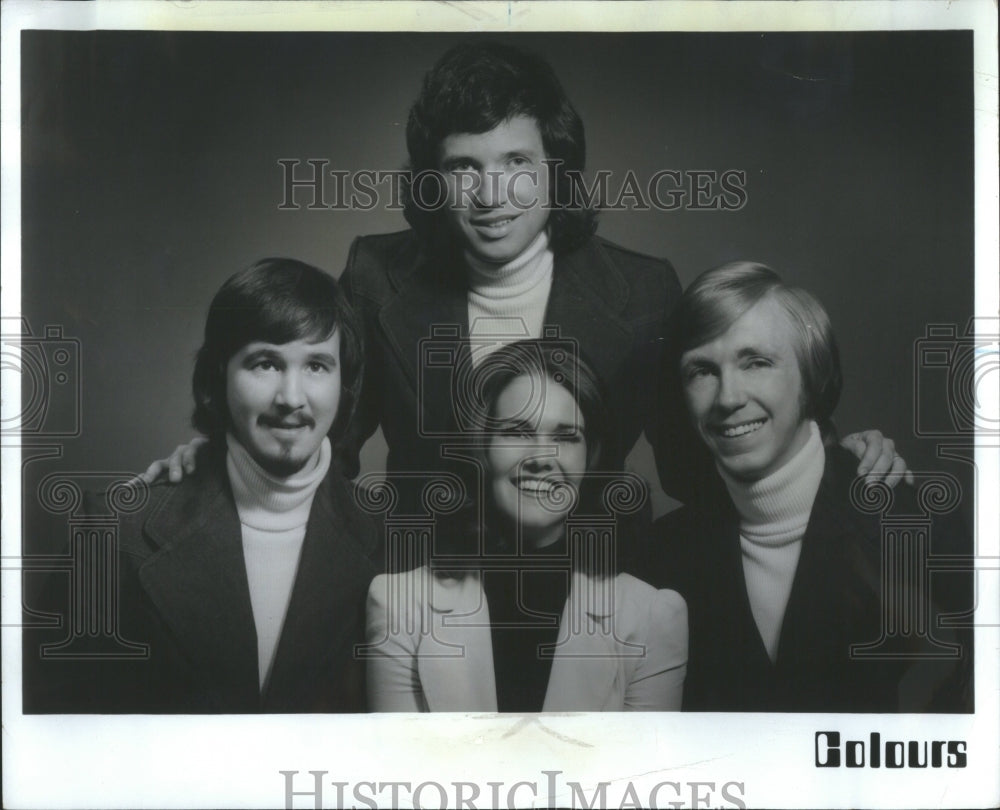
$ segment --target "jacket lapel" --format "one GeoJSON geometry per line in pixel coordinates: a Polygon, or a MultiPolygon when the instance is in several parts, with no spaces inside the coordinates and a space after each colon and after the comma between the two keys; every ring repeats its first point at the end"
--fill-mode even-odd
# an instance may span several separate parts
{"type": "MultiPolygon", "coordinates": [[[[727,633],[726,638],[713,638],[710,643],[727,651],[726,656],[731,660],[744,662],[748,671],[771,671],[772,664],[752,611],[744,572],[738,513],[727,495],[721,496],[725,489],[720,489],[720,498],[707,514],[712,514],[713,529],[708,535],[723,540],[712,556],[718,561],[718,588],[702,594],[708,610],[720,614],[708,625],[727,633]]],[[[705,587],[701,582],[691,587],[705,587]]]]}
{"type": "MultiPolygon", "coordinates": [[[[467,576],[457,580],[437,578],[427,573],[431,592],[428,601],[432,632],[421,638],[417,659],[419,676],[430,711],[497,711],[496,690],[489,612],[478,576],[467,576]]],[[[559,639],[554,647],[552,666],[543,711],[586,711],[617,705],[624,687],[615,681],[622,673],[621,655],[617,652],[614,634],[614,579],[595,579],[575,572],[560,623],[559,639]]]]}
{"type": "Polygon", "coordinates": [[[570,253],[556,257],[550,294],[545,319],[546,325],[559,327],[559,338],[574,340],[583,350],[584,357],[606,384],[615,385],[616,372],[621,368],[621,358],[627,356],[634,337],[631,328],[620,316],[628,291],[628,286],[620,272],[607,258],[596,239],[591,239],[570,253]]]}
{"type": "MultiPolygon", "coordinates": [[[[380,311],[379,321],[398,360],[427,414],[451,414],[453,410],[451,385],[433,385],[422,389],[422,342],[431,337],[434,327],[445,334],[444,342],[455,347],[451,362],[458,366],[469,361],[467,292],[463,274],[454,267],[433,267],[420,256],[404,267],[392,266],[392,280],[398,292],[380,311]]],[[[600,377],[613,385],[623,357],[628,355],[634,336],[629,324],[619,316],[627,300],[629,286],[615,265],[608,260],[598,240],[590,239],[574,251],[556,257],[545,322],[549,327],[558,327],[558,337],[575,341],[600,377]]]]}
{"type": "Polygon", "coordinates": [[[366,582],[361,580],[371,568],[359,549],[350,529],[332,502],[332,469],[315,494],[307,526],[297,573],[265,696],[265,708],[278,708],[292,700],[301,703],[302,693],[314,692],[329,672],[331,659],[343,653],[343,645],[362,640],[361,620],[366,582]]]}
{"type": "Polygon", "coordinates": [[[448,268],[434,268],[419,256],[408,268],[393,268],[392,278],[397,290],[397,296],[386,303],[379,314],[379,321],[406,377],[420,397],[419,401],[429,413],[451,412],[451,386],[433,386],[421,391],[423,376],[421,349],[424,341],[435,336],[455,353],[450,361],[456,366],[468,357],[468,315],[467,294],[461,275],[448,268]]]}
{"type": "Polygon", "coordinates": [[[559,638],[553,651],[552,667],[543,707],[543,711],[593,711],[616,706],[624,692],[623,685],[615,682],[622,672],[621,654],[616,651],[614,632],[615,578],[591,578],[577,571],[573,576],[570,591],[560,622],[559,638]]]}
{"type": "Polygon", "coordinates": [[[205,458],[206,475],[188,479],[169,494],[146,522],[145,532],[161,548],[140,568],[139,579],[161,618],[171,630],[177,643],[212,690],[217,690],[226,705],[253,707],[259,706],[257,642],[244,561],[239,520],[224,472],[224,465],[214,456],[205,458]]]}
{"type": "Polygon", "coordinates": [[[836,468],[834,450],[828,449],[826,466],[802,543],[802,549],[785,614],[779,649],[779,664],[799,661],[798,666],[820,667],[824,665],[817,651],[840,658],[846,655],[846,640],[843,632],[844,620],[850,612],[851,599],[850,578],[845,575],[854,543],[851,538],[862,537],[870,531],[858,516],[841,507],[851,479],[842,482],[836,468]],[[840,609],[832,610],[832,604],[840,604],[840,609]]]}
{"type": "Polygon", "coordinates": [[[430,613],[431,633],[421,638],[417,657],[419,677],[430,711],[497,711],[497,700],[489,612],[478,575],[469,575],[456,579],[444,579],[427,572],[425,585],[429,590],[427,603],[430,613]]]}

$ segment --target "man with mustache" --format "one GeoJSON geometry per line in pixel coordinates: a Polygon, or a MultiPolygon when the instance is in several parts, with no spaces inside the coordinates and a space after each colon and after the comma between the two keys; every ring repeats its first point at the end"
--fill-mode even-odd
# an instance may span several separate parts
{"type": "MultiPolygon", "coordinates": [[[[644,430],[658,433],[653,439],[664,491],[686,501],[695,494],[702,475],[692,474],[682,431],[672,429],[686,420],[678,397],[660,397],[656,386],[662,345],[682,289],[671,263],[627,249],[595,235],[596,215],[583,201],[573,178],[586,168],[585,126],[551,66],[541,56],[498,42],[463,42],[446,51],[425,76],[421,92],[409,113],[406,136],[412,182],[403,190],[408,231],[359,237],[352,246],[341,281],[363,324],[366,352],[365,380],[357,415],[343,450],[347,472],[357,474],[361,446],[381,426],[388,447],[387,474],[401,493],[401,508],[420,512],[421,477],[448,470],[465,481],[473,498],[472,466],[448,457],[442,445],[459,440],[473,409],[464,398],[484,357],[502,345],[526,338],[552,339],[591,364],[609,393],[610,428],[604,453],[609,466],[618,470],[644,430]]],[[[843,443],[861,459],[859,472],[894,475],[906,469],[891,440],[871,431],[846,437],[843,443]]],[[[144,475],[148,481],[167,471],[172,482],[194,469],[194,444],[178,448],[167,462],[154,462],[144,475]]]]}
{"type": "MultiPolygon", "coordinates": [[[[681,400],[659,398],[655,383],[663,340],[682,289],[670,262],[644,255],[596,236],[596,214],[582,199],[574,180],[584,171],[586,155],[584,125],[551,66],[541,56],[498,42],[467,42],[449,49],[425,76],[420,95],[410,110],[406,135],[412,181],[403,198],[409,231],[361,237],[353,243],[342,281],[365,327],[366,377],[347,464],[352,467],[365,440],[381,425],[388,445],[387,471],[406,498],[410,472],[449,469],[469,478],[469,465],[450,461],[442,448],[469,420],[469,405],[463,396],[486,355],[503,345],[528,337],[567,343],[568,349],[591,364],[609,393],[610,428],[604,457],[610,468],[619,470],[643,431],[659,425],[662,484],[668,493],[687,500],[695,478],[670,443],[682,441],[669,426],[684,419],[681,400]],[[437,369],[431,338],[435,327],[451,329],[453,369],[437,369]]],[[[849,443],[868,471],[901,473],[905,466],[890,442],[874,431],[849,443]]]]}
{"type": "Polygon", "coordinates": [[[194,425],[209,438],[198,450],[197,471],[178,486],[153,485],[144,509],[121,518],[118,549],[120,630],[123,639],[150,646],[147,660],[42,662],[43,680],[55,683],[47,703],[51,710],[154,713],[353,712],[364,710],[363,674],[353,655],[353,645],[362,640],[364,600],[381,546],[379,528],[355,506],[350,485],[335,462],[336,451],[354,410],[363,371],[360,331],[344,295],[331,275],[292,259],[265,259],[227,279],[212,301],[193,375],[194,425]]]}

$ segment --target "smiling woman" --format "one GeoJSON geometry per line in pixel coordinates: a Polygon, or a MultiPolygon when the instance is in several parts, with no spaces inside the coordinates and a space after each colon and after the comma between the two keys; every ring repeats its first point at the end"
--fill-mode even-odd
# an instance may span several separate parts
{"type": "Polygon", "coordinates": [[[679,708],[687,655],[686,605],[676,592],[656,589],[616,569],[618,532],[586,517],[599,513],[598,481],[608,481],[599,471],[605,417],[599,383],[587,364],[562,348],[540,341],[521,341],[496,350],[478,368],[477,409],[485,503],[441,527],[442,538],[428,564],[408,572],[377,577],[368,593],[368,683],[370,707],[377,711],[528,711],[670,710],[679,708]]]}

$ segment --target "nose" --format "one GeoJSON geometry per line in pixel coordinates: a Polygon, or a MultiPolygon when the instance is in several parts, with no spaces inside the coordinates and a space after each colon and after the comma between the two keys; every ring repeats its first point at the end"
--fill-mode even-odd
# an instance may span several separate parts
{"type": "Polygon", "coordinates": [[[728,370],[721,370],[719,378],[719,386],[716,399],[717,406],[728,411],[735,411],[747,403],[747,395],[742,375],[738,371],[728,370]]]}
{"type": "Polygon", "coordinates": [[[483,170],[479,172],[478,184],[475,196],[476,204],[482,208],[494,208],[501,207],[506,204],[506,178],[503,172],[495,168],[483,170]]]}
{"type": "Polygon", "coordinates": [[[275,395],[275,401],[277,405],[290,410],[297,410],[305,405],[305,391],[301,373],[294,369],[288,369],[282,375],[281,380],[275,395]]]}
{"type": "Polygon", "coordinates": [[[554,468],[554,450],[550,441],[542,441],[543,437],[538,436],[533,442],[534,446],[529,452],[533,453],[522,462],[522,468],[528,472],[538,474],[550,471],[554,468]]]}

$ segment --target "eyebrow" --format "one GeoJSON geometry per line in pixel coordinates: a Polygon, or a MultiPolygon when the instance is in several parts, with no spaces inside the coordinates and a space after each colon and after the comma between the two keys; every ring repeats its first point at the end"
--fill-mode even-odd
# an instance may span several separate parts
{"type": "Polygon", "coordinates": [[[248,362],[262,358],[275,358],[279,357],[279,353],[273,349],[265,348],[260,348],[252,351],[247,354],[244,359],[244,362],[248,362]]]}
{"type": "MultiPolygon", "coordinates": [[[[509,420],[498,420],[497,430],[529,430],[535,432],[539,431],[539,426],[535,422],[526,419],[518,420],[513,419],[509,420]]],[[[553,434],[563,434],[582,433],[582,428],[580,424],[572,423],[560,422],[549,432],[553,434]]]]}
{"type": "Polygon", "coordinates": [[[337,358],[333,354],[325,352],[311,353],[307,358],[307,361],[311,362],[320,361],[333,366],[337,365],[337,358]]]}
{"type": "Polygon", "coordinates": [[[534,430],[535,427],[532,422],[526,419],[497,419],[497,430],[518,430],[527,429],[534,430]]]}
{"type": "Polygon", "coordinates": [[[531,147],[525,146],[521,147],[517,147],[504,153],[503,157],[508,159],[513,157],[522,156],[529,156],[534,157],[538,155],[538,151],[531,147]]]}
{"type": "MultiPolygon", "coordinates": [[[[742,346],[736,353],[737,359],[743,359],[756,356],[773,357],[780,353],[773,347],[759,346],[742,346]]],[[[698,349],[690,350],[690,356],[682,361],[682,367],[686,367],[698,364],[711,365],[717,362],[703,354],[698,353],[698,349]]]]}
{"type": "Polygon", "coordinates": [[[737,353],[737,357],[742,359],[743,358],[754,356],[765,356],[769,357],[773,356],[777,353],[773,347],[764,347],[748,346],[740,349],[737,353]]]}
{"type": "MultiPolygon", "coordinates": [[[[456,165],[464,163],[480,163],[473,156],[462,153],[453,154],[442,157],[441,164],[445,169],[449,169],[456,165]]],[[[514,157],[523,156],[538,159],[539,153],[536,149],[527,146],[523,147],[516,147],[503,153],[500,158],[505,161],[514,157]]]]}
{"type": "MultiPolygon", "coordinates": [[[[261,348],[253,351],[246,355],[244,359],[244,363],[251,363],[261,359],[283,360],[284,358],[280,351],[270,348],[261,348]]],[[[307,355],[306,362],[322,362],[334,366],[338,365],[336,356],[328,352],[315,352],[307,355]]]]}

